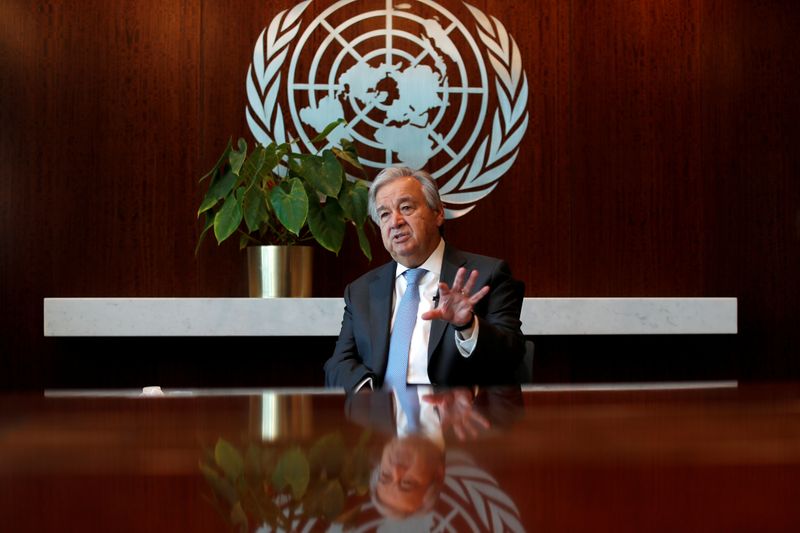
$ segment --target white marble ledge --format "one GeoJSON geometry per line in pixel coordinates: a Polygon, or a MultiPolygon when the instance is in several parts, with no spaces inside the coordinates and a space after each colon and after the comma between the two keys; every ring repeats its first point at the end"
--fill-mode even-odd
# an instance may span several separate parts
{"type": "MultiPolygon", "coordinates": [[[[44,335],[49,337],[92,336],[126,337],[155,336],[337,336],[340,328],[343,309],[342,298],[290,298],[268,299],[244,298],[44,298],[44,335]]],[[[683,334],[737,334],[737,298],[525,298],[521,315],[523,334],[530,335],[683,334]]]]}

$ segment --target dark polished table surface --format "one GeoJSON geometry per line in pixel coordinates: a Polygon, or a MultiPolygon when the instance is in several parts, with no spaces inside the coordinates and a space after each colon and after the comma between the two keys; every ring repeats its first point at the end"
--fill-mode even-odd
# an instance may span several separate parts
{"type": "Polygon", "coordinates": [[[394,526],[400,531],[800,531],[800,387],[796,384],[746,385],[704,385],[617,390],[493,389],[440,392],[423,400],[438,405],[428,409],[424,434],[408,432],[394,410],[392,398],[378,393],[350,399],[325,391],[168,391],[162,396],[105,393],[84,395],[60,394],[0,397],[0,531],[273,531],[372,531],[394,526]]]}

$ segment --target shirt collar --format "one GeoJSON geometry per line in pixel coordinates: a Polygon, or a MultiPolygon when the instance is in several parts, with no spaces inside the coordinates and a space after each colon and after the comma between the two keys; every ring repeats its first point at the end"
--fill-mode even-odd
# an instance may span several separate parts
{"type": "MultiPolygon", "coordinates": [[[[435,273],[436,279],[439,279],[441,275],[445,248],[445,242],[443,238],[440,238],[439,244],[423,264],[416,268],[422,268],[429,272],[435,273]]],[[[397,262],[395,275],[395,279],[403,274],[409,268],[397,262]]]]}

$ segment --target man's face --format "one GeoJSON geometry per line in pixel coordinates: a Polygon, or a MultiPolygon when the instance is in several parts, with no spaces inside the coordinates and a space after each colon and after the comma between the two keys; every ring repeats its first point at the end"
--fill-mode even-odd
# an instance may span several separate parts
{"type": "Polygon", "coordinates": [[[444,464],[443,453],[430,440],[417,436],[411,436],[401,439],[394,439],[387,444],[383,451],[376,491],[381,502],[404,514],[413,514],[422,506],[425,495],[433,483],[441,483],[444,476],[444,464]]]}
{"type": "Polygon", "coordinates": [[[430,208],[425,200],[421,184],[415,178],[403,177],[381,186],[376,195],[376,206],[383,243],[386,249],[395,261],[411,269],[422,264],[438,245],[440,240],[439,229],[444,220],[443,210],[435,211],[430,208]]]}

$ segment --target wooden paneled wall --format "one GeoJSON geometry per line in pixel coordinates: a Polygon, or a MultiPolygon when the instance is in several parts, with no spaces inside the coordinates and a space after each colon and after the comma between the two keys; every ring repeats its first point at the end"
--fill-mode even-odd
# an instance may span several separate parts
{"type": "MultiPolygon", "coordinates": [[[[517,161],[498,187],[468,215],[447,224],[448,239],[465,249],[508,259],[530,296],[738,296],[741,330],[734,343],[723,343],[743,380],[800,377],[798,318],[800,294],[800,142],[799,4],[786,0],[639,0],[635,1],[487,0],[472,4],[502,21],[519,45],[529,85],[530,124],[517,161]]],[[[256,38],[276,13],[293,2],[179,0],[164,2],[145,0],[5,0],[0,6],[0,296],[3,308],[0,383],[9,387],[38,387],[69,362],[54,363],[53,344],[42,338],[42,298],[104,296],[246,296],[245,260],[234,245],[206,243],[196,258],[193,252],[199,227],[194,214],[204,191],[196,180],[213,164],[228,137],[249,136],[245,116],[245,77],[256,38]]],[[[376,259],[369,266],[349,240],[339,257],[317,252],[316,294],[338,297],[348,280],[387,258],[375,238],[376,259]]],[[[571,378],[569,349],[561,348],[560,377],[571,378]]],[[[330,1],[316,0],[307,13],[319,13],[330,1]]],[[[708,341],[703,349],[713,353],[717,344],[708,341]]]]}

